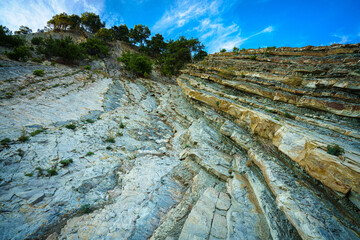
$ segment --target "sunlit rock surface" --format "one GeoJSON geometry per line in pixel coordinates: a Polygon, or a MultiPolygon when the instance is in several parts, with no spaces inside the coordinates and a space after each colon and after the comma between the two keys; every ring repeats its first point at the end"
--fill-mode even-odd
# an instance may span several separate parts
{"type": "Polygon", "coordinates": [[[360,45],[334,45],[329,47],[281,48],[260,49],[210,55],[202,62],[188,66],[176,80],[164,78],[154,71],[150,79],[138,78],[124,71],[114,58],[121,53],[121,45],[115,47],[110,59],[93,63],[93,71],[59,65],[52,66],[1,60],[0,140],[10,138],[0,144],[0,239],[331,239],[360,239],[360,127],[359,122],[360,100],[360,45]],[[345,151],[339,156],[329,154],[327,147],[337,145],[345,151]],[[32,73],[36,69],[45,69],[45,77],[34,77],[32,73]],[[21,135],[29,136],[28,141],[21,141],[21,135]]]}

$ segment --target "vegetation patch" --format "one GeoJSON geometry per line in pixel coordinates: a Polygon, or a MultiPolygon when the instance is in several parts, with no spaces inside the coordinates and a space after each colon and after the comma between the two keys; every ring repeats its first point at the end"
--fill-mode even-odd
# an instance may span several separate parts
{"type": "Polygon", "coordinates": [[[44,38],[42,37],[35,37],[31,39],[31,43],[34,45],[40,45],[44,44],[44,38]]]}
{"type": "Polygon", "coordinates": [[[45,129],[40,129],[36,130],[30,133],[30,137],[31,135],[32,137],[37,135],[43,132],[45,132],[45,129]]]}
{"type": "Polygon", "coordinates": [[[62,167],[66,167],[67,166],[71,163],[73,163],[73,159],[71,158],[69,159],[60,161],[60,162],[62,166],[62,167]]]}
{"type": "Polygon", "coordinates": [[[74,124],[69,124],[65,125],[65,128],[69,129],[74,130],[76,129],[76,125],[74,124]]]}
{"type": "Polygon", "coordinates": [[[51,177],[52,176],[58,175],[58,171],[57,173],[56,169],[48,169],[46,170],[47,172],[47,176],[51,177]]]}
{"type": "Polygon", "coordinates": [[[33,71],[33,75],[37,76],[42,77],[45,75],[43,68],[42,70],[35,70],[33,71]]]}
{"type": "Polygon", "coordinates": [[[115,143],[115,138],[113,137],[108,137],[104,140],[106,141],[104,142],[115,143]]]}
{"type": "Polygon", "coordinates": [[[27,46],[19,46],[14,48],[13,51],[9,52],[5,52],[6,56],[13,60],[20,61],[18,60],[25,61],[31,57],[31,51],[29,47],[27,46]]]}
{"type": "Polygon", "coordinates": [[[30,138],[30,137],[23,134],[24,135],[21,135],[18,139],[18,141],[23,142],[25,142],[29,140],[30,138]]]}
{"type": "Polygon", "coordinates": [[[85,204],[83,205],[82,205],[79,211],[80,212],[84,214],[87,214],[91,212],[91,206],[89,204],[85,204]]]}
{"type": "Polygon", "coordinates": [[[335,156],[339,156],[343,154],[344,154],[344,149],[340,147],[340,146],[336,144],[337,145],[330,146],[332,145],[328,145],[327,148],[327,153],[335,156]]]}
{"type": "Polygon", "coordinates": [[[33,175],[33,173],[24,173],[24,175],[28,177],[32,177],[33,175]]]}
{"type": "Polygon", "coordinates": [[[31,61],[33,62],[42,63],[42,60],[38,58],[32,58],[31,61]]]}
{"type": "Polygon", "coordinates": [[[130,71],[136,74],[143,76],[146,74],[150,74],[152,70],[152,64],[151,59],[143,55],[137,53],[133,53],[127,52],[122,55],[122,57],[118,58],[118,61],[122,62],[125,64],[125,68],[130,71]]]}
{"type": "Polygon", "coordinates": [[[93,156],[94,154],[95,153],[90,151],[86,153],[86,156],[93,156]]]}

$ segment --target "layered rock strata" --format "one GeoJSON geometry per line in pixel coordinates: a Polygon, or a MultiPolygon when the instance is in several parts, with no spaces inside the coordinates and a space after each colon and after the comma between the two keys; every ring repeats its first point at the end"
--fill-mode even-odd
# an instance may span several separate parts
{"type": "MultiPolygon", "coordinates": [[[[239,175],[254,184],[253,188],[257,189],[259,185],[252,181],[254,174],[260,175],[266,188],[270,189],[277,206],[285,215],[303,239],[321,238],[322,239],[359,237],[360,177],[360,123],[359,119],[360,101],[360,44],[355,45],[333,45],[329,47],[275,48],[242,50],[238,53],[221,53],[208,56],[204,61],[189,66],[177,80],[183,92],[196,108],[200,110],[213,126],[242,150],[231,171],[234,177],[239,175]],[[338,145],[344,152],[337,156],[330,153],[329,148],[338,145]]],[[[261,201],[260,193],[256,201],[261,201]]]]}
{"type": "Polygon", "coordinates": [[[124,71],[114,58],[121,54],[121,46],[116,47],[111,57],[92,65],[93,70],[76,69],[60,65],[50,66],[2,61],[0,128],[1,143],[0,160],[0,239],[227,239],[360,239],[359,194],[359,122],[356,108],[359,103],[359,45],[295,49],[291,48],[246,50],[238,54],[228,53],[211,55],[204,61],[188,67],[177,80],[164,78],[154,71],[150,79],[139,78],[124,71]],[[326,147],[337,145],[345,150],[338,156],[330,155],[326,147]],[[32,70],[45,68],[45,77],[33,77],[32,70]]]}

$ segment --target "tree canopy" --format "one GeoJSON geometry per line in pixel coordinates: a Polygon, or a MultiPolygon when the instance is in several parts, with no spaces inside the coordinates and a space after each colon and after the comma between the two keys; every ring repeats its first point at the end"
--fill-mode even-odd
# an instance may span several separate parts
{"type": "Polygon", "coordinates": [[[19,30],[14,32],[14,33],[19,35],[22,34],[28,34],[32,33],[32,31],[29,27],[25,26],[20,26],[19,30]]]}
{"type": "Polygon", "coordinates": [[[111,28],[114,32],[114,37],[115,39],[120,41],[129,42],[129,30],[127,26],[128,25],[123,24],[122,25],[116,26],[114,26],[111,28]]]}
{"type": "Polygon", "coordinates": [[[105,27],[105,22],[101,22],[99,15],[97,15],[94,13],[86,12],[81,14],[81,22],[84,28],[89,31],[93,33],[95,33],[100,29],[104,27],[105,27]]]}
{"type": "Polygon", "coordinates": [[[151,34],[151,32],[147,26],[140,24],[136,25],[135,25],[133,29],[130,29],[129,36],[131,38],[131,42],[134,44],[140,44],[140,46],[143,46],[145,41],[151,34]]]}

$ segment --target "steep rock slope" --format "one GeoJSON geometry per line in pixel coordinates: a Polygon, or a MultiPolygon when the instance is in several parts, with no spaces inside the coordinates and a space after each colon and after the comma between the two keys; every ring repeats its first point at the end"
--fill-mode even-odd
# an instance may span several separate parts
{"type": "Polygon", "coordinates": [[[113,57],[93,64],[98,70],[85,70],[63,66],[47,66],[29,63],[1,62],[1,94],[0,129],[1,139],[11,139],[1,143],[0,160],[0,239],[353,239],[359,239],[360,219],[358,210],[359,164],[359,128],[356,107],[358,103],[358,45],[328,47],[312,49],[269,49],[249,50],[236,54],[228,53],[209,56],[204,62],[189,66],[177,80],[163,78],[154,71],[150,79],[138,78],[126,72],[114,59],[124,50],[121,45],[114,47],[113,57]],[[326,146],[338,143],[344,150],[344,154],[338,157],[328,154],[326,146]],[[32,76],[32,70],[44,67],[46,75],[42,78],[32,76]],[[30,136],[29,140],[18,139],[22,134],[30,136]],[[323,102],[331,102],[330,106],[322,108],[323,102]],[[344,104],[341,109],[335,104],[344,104]]]}
{"type": "MultiPolygon", "coordinates": [[[[333,45],[329,47],[283,48],[252,49],[233,53],[212,54],[199,64],[189,66],[178,79],[178,83],[187,97],[222,134],[232,140],[245,153],[233,164],[232,175],[246,178],[255,190],[260,186],[252,181],[254,174],[260,175],[266,188],[270,189],[277,206],[286,216],[303,239],[349,239],[359,235],[360,179],[360,123],[359,119],[360,103],[360,45],[333,45]],[[328,148],[338,145],[345,151],[339,156],[330,155],[328,148]]],[[[262,202],[262,195],[258,194],[257,201],[262,202]]]]}

